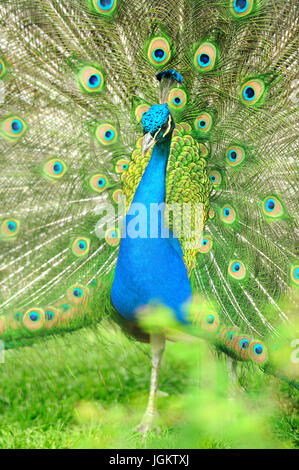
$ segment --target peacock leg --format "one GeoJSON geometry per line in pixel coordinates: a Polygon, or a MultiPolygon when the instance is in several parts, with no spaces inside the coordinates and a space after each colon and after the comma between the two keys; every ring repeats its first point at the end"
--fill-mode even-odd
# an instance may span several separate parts
{"type": "Polygon", "coordinates": [[[142,420],[142,421],[138,427],[137,430],[143,434],[145,434],[151,430],[154,418],[157,413],[156,408],[156,403],[158,388],[158,384],[159,370],[163,353],[165,348],[165,344],[166,340],[164,335],[152,334],[151,337],[152,361],[151,381],[149,399],[146,411],[142,420]]]}

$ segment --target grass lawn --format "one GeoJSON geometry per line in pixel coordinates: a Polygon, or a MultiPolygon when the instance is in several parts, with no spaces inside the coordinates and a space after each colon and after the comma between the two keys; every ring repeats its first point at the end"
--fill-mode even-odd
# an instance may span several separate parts
{"type": "Polygon", "coordinates": [[[5,363],[0,365],[0,448],[164,448],[296,448],[296,439],[298,395],[295,390],[273,378],[264,376],[258,368],[241,366],[239,372],[239,382],[245,390],[232,385],[226,373],[223,360],[211,354],[204,344],[196,346],[183,343],[168,343],[160,374],[160,390],[169,394],[159,398],[159,415],[157,422],[161,432],[151,432],[145,441],[134,430],[141,419],[147,400],[150,372],[150,346],[129,341],[115,325],[106,320],[95,329],[86,329],[60,337],[54,337],[33,346],[5,352],[5,363]]]}

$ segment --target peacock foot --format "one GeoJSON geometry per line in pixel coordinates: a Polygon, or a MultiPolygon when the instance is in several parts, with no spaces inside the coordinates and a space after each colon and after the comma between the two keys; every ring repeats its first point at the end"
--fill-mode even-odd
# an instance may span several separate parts
{"type": "Polygon", "coordinates": [[[150,431],[154,432],[157,434],[161,433],[160,432],[160,428],[154,424],[155,419],[157,415],[157,413],[146,413],[143,418],[141,422],[137,427],[136,429],[144,438],[150,431]]]}

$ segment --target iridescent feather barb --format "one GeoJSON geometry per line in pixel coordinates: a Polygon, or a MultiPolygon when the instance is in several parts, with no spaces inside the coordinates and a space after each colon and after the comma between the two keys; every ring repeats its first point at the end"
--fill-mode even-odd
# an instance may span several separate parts
{"type": "Polygon", "coordinates": [[[24,3],[21,10],[14,1],[6,0],[0,6],[1,43],[0,56],[1,101],[0,128],[1,173],[0,254],[0,287],[1,333],[13,342],[27,335],[79,327],[100,317],[99,304],[103,306],[101,313],[111,311],[109,286],[115,265],[120,236],[113,218],[107,222],[102,239],[97,236],[104,223],[98,215],[108,201],[118,207],[125,192],[128,201],[132,198],[149,159],[141,155],[142,115],[159,102],[167,103],[176,125],[168,168],[166,193],[172,201],[189,202],[196,194],[204,205],[205,229],[198,252],[185,256],[194,291],[218,305],[221,324],[241,328],[242,332],[257,337],[277,333],[280,322],[293,321],[277,300],[291,286],[298,288],[298,260],[295,253],[296,208],[296,176],[295,156],[298,151],[296,136],[296,95],[297,7],[294,1],[251,0],[173,1],[163,3],[147,0],[141,2],[77,0],[70,2],[35,0],[24,3]],[[73,286],[81,286],[83,303],[68,294],[73,286]],[[169,86],[169,75],[175,79],[169,86]]]}

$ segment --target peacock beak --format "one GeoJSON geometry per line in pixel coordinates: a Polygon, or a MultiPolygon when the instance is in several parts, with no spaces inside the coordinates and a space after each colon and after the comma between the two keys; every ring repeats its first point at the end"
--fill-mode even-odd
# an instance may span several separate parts
{"type": "Polygon", "coordinates": [[[156,142],[155,137],[152,136],[150,132],[149,132],[144,135],[142,146],[142,154],[144,157],[149,150],[156,142]]]}

